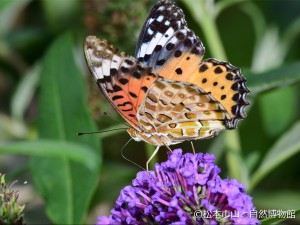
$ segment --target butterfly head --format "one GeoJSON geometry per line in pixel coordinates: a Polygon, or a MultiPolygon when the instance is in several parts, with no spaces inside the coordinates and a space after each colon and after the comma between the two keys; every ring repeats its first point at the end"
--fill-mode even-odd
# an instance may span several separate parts
{"type": "Polygon", "coordinates": [[[136,141],[142,141],[142,139],[138,136],[140,136],[138,131],[132,127],[131,127],[127,129],[127,131],[132,138],[133,139],[136,141]]]}
{"type": "Polygon", "coordinates": [[[127,131],[130,135],[135,141],[144,141],[151,144],[158,146],[158,145],[162,145],[162,143],[160,143],[156,140],[156,136],[157,135],[148,133],[141,131],[140,131],[132,127],[130,128],[128,128],[127,131]]]}

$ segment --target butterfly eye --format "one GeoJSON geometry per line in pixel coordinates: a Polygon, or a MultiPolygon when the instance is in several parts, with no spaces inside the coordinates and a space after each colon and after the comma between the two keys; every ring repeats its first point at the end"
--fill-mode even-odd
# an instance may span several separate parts
{"type": "Polygon", "coordinates": [[[130,128],[127,129],[127,131],[130,135],[132,138],[136,138],[137,137],[135,129],[130,127],[130,128]]]}

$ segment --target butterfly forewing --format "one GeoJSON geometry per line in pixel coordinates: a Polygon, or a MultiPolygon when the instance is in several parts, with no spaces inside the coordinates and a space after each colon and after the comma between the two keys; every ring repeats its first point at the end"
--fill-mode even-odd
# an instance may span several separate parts
{"type": "Polygon", "coordinates": [[[136,49],[136,58],[137,58],[146,65],[156,70],[162,67],[166,64],[170,65],[172,64],[177,65],[184,62],[184,60],[191,55],[196,57],[191,58],[190,63],[196,60],[196,63],[200,63],[205,51],[205,49],[200,40],[187,26],[182,10],[171,1],[159,1],[151,10],[140,34],[138,43],[136,49]]]}
{"type": "Polygon", "coordinates": [[[205,50],[200,40],[187,26],[182,10],[177,7],[172,1],[159,1],[153,8],[150,13],[141,33],[137,47],[137,58],[145,64],[154,68],[156,73],[165,78],[173,80],[192,83],[196,85],[206,92],[211,94],[214,98],[222,104],[230,117],[226,123],[226,127],[230,129],[235,128],[239,119],[245,118],[244,107],[249,104],[246,98],[249,92],[246,87],[245,80],[241,74],[239,69],[226,62],[222,62],[214,59],[209,59],[202,61],[205,50]]]}
{"type": "Polygon", "coordinates": [[[247,96],[249,92],[246,86],[246,82],[239,69],[226,62],[210,59],[203,60],[205,49],[199,38],[188,28],[182,10],[170,0],[162,0],[155,5],[150,12],[139,37],[136,52],[136,59],[126,56],[115,49],[104,40],[100,40],[95,37],[88,37],[85,44],[85,52],[87,61],[97,83],[104,94],[110,102],[134,129],[128,131],[135,140],[142,140],[158,146],[175,144],[187,140],[192,140],[213,137],[221,130],[235,128],[238,120],[245,118],[244,107],[248,105],[247,96]]]}
{"type": "Polygon", "coordinates": [[[125,56],[124,53],[120,53],[111,45],[107,41],[99,39],[93,36],[87,37],[84,48],[86,58],[90,69],[100,89],[114,107],[126,120],[130,124],[139,130],[140,126],[137,120],[136,115],[138,109],[142,101],[144,100],[146,92],[153,82],[157,79],[157,75],[151,72],[149,68],[139,63],[134,58],[125,56]]]}

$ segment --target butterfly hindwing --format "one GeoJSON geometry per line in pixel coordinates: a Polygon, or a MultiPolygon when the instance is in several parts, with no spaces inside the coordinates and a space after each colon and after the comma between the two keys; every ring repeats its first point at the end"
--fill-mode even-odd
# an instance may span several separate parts
{"type": "Polygon", "coordinates": [[[246,80],[242,75],[239,69],[233,66],[229,63],[220,61],[215,59],[206,59],[197,67],[192,76],[189,77],[188,82],[195,84],[200,87],[205,91],[212,94],[217,101],[221,103],[230,116],[230,120],[228,120],[226,125],[229,130],[237,127],[237,123],[240,119],[244,119],[246,115],[244,111],[245,106],[249,104],[247,100],[247,94],[250,92],[246,86],[246,80]]]}
{"type": "Polygon", "coordinates": [[[207,138],[216,135],[221,130],[225,130],[225,122],[229,117],[226,111],[211,95],[205,92],[195,85],[189,83],[170,80],[162,78],[158,78],[153,84],[150,89],[138,112],[138,122],[146,127],[149,132],[158,132],[167,135],[168,137],[176,142],[180,142],[184,140],[189,140],[207,138]]]}
{"type": "Polygon", "coordinates": [[[247,100],[247,95],[249,91],[246,86],[246,80],[241,74],[239,69],[226,62],[221,61],[214,59],[207,59],[198,64],[188,64],[188,62],[183,66],[177,66],[175,70],[172,71],[173,65],[166,65],[163,70],[159,69],[156,73],[168,79],[192,83],[200,87],[206,92],[211,94],[216,100],[220,102],[228,113],[230,118],[227,122],[227,128],[230,129],[235,128],[239,120],[245,118],[244,108],[249,104],[247,100]]]}
{"type": "Polygon", "coordinates": [[[136,116],[137,111],[142,101],[144,100],[146,92],[153,82],[157,79],[157,75],[151,72],[149,68],[137,62],[137,60],[131,57],[127,57],[124,53],[119,52],[105,40],[99,39],[93,36],[87,37],[84,48],[86,58],[90,69],[100,89],[114,107],[126,120],[130,124],[139,130],[139,125],[136,116]]]}

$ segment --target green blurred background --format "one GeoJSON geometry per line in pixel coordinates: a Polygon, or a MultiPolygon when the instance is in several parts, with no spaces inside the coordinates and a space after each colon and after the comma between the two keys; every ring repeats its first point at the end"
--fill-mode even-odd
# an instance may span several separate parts
{"type": "MultiPolygon", "coordinates": [[[[25,218],[27,224],[41,223],[66,224],[95,223],[97,215],[108,214],[121,189],[131,182],[139,168],[121,157],[121,149],[129,139],[129,135],[123,130],[82,137],[75,136],[77,132],[114,129],[123,127],[122,120],[105,99],[95,84],[88,70],[84,59],[83,42],[86,36],[93,35],[106,39],[128,54],[134,55],[137,38],[149,11],[155,1],[145,0],[135,1],[115,0],[0,0],[0,172],[5,173],[8,181],[19,180],[17,186],[22,204],[26,203],[25,218]],[[111,116],[104,116],[105,111],[111,116]]],[[[194,142],[197,151],[215,153],[218,165],[222,170],[222,177],[235,178],[246,185],[249,194],[253,196],[254,205],[259,209],[286,209],[296,210],[300,208],[300,175],[299,171],[300,153],[300,83],[300,1],[292,0],[262,0],[258,1],[228,0],[213,1],[195,0],[185,0],[176,2],[184,10],[189,27],[200,37],[206,49],[205,58],[212,57],[225,60],[240,68],[247,79],[251,93],[249,97],[251,104],[247,109],[248,118],[239,123],[238,131],[225,131],[214,139],[194,142]],[[218,32],[211,35],[211,29],[218,32]]],[[[125,156],[144,167],[153,147],[132,141],[122,150],[125,156]]],[[[166,150],[162,147],[155,161],[166,160],[166,150]]],[[[192,151],[189,142],[171,148],[181,147],[186,151],[192,151]]],[[[300,220],[286,220],[285,224],[298,224],[300,220]]]]}

